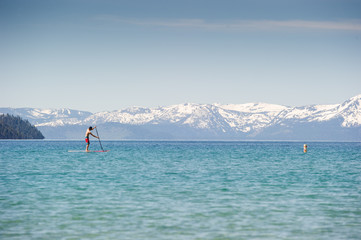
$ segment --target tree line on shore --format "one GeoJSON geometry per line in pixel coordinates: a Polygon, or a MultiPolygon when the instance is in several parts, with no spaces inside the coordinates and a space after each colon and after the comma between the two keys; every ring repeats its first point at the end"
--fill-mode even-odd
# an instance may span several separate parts
{"type": "Polygon", "coordinates": [[[44,139],[44,137],[42,133],[34,126],[30,124],[28,120],[24,120],[20,117],[7,114],[5,115],[0,115],[0,139],[44,139]]]}

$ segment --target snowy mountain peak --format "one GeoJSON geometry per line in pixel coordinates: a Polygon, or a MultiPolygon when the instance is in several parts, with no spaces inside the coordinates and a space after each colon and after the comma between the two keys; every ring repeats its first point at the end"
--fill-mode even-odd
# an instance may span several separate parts
{"type": "Polygon", "coordinates": [[[361,125],[361,95],[356,95],[358,96],[353,97],[346,101],[338,107],[339,115],[343,117],[344,119],[343,123],[342,124],[343,127],[349,127],[361,125]]]}
{"type": "Polygon", "coordinates": [[[361,94],[357,95],[353,97],[352,97],[348,100],[355,101],[361,101],[361,94]]]}
{"type": "Polygon", "coordinates": [[[9,114],[21,116],[22,118],[27,119],[33,124],[37,126],[54,126],[72,124],[79,124],[85,118],[93,114],[92,113],[83,111],[74,110],[66,108],[56,109],[50,109],[28,108],[0,108],[0,112],[5,113],[9,113],[9,114]]]}
{"type": "Polygon", "coordinates": [[[280,105],[275,104],[261,103],[248,103],[244,104],[236,104],[218,105],[218,106],[224,109],[231,110],[235,111],[248,113],[253,112],[253,113],[256,112],[260,113],[261,112],[273,112],[277,113],[288,108],[288,107],[280,105]]]}
{"type": "Polygon", "coordinates": [[[324,105],[313,105],[298,107],[292,107],[274,104],[262,103],[228,104],[206,104],[186,103],[154,108],[138,107],[130,107],[122,110],[98,112],[94,114],[89,112],[80,111],[64,108],[60,109],[14,108],[0,108],[0,113],[7,113],[20,116],[28,120],[33,124],[39,127],[80,126],[88,126],[106,124],[120,124],[124,126],[165,126],[168,128],[175,125],[181,129],[186,128],[197,129],[203,131],[209,131],[215,134],[248,134],[252,136],[272,127],[289,126],[290,123],[295,124],[315,124],[326,123],[332,121],[342,128],[361,127],[361,95],[357,95],[340,104],[324,105]]]}

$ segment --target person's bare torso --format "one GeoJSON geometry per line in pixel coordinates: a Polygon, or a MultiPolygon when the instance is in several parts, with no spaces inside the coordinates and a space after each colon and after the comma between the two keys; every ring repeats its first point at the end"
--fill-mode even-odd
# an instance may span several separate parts
{"type": "Polygon", "coordinates": [[[91,132],[89,129],[86,131],[85,137],[88,138],[89,138],[89,136],[91,132]]]}

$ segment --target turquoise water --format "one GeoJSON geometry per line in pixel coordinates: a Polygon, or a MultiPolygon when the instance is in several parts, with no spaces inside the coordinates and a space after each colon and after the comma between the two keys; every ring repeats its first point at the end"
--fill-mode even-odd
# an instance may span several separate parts
{"type": "MultiPolygon", "coordinates": [[[[85,149],[84,141],[0,141],[0,239],[361,239],[361,143],[308,143],[308,154],[303,153],[303,143],[291,142],[139,142],[103,141],[103,147],[112,151],[105,153],[74,153],[67,150],[85,149]]],[[[99,149],[97,142],[93,141],[90,149],[99,149]]]]}

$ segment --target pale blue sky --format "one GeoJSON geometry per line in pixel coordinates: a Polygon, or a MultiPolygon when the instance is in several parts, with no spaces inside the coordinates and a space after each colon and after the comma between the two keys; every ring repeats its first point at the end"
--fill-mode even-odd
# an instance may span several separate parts
{"type": "Polygon", "coordinates": [[[339,103],[361,92],[361,1],[341,0],[276,0],[229,1],[195,0],[178,1],[168,0],[130,0],[126,1],[94,0],[41,0],[0,0],[0,80],[1,84],[0,107],[70,108],[95,112],[105,110],[116,110],[131,106],[155,107],[188,102],[199,103],[234,103],[263,102],[296,106],[311,104],[339,103]]]}

